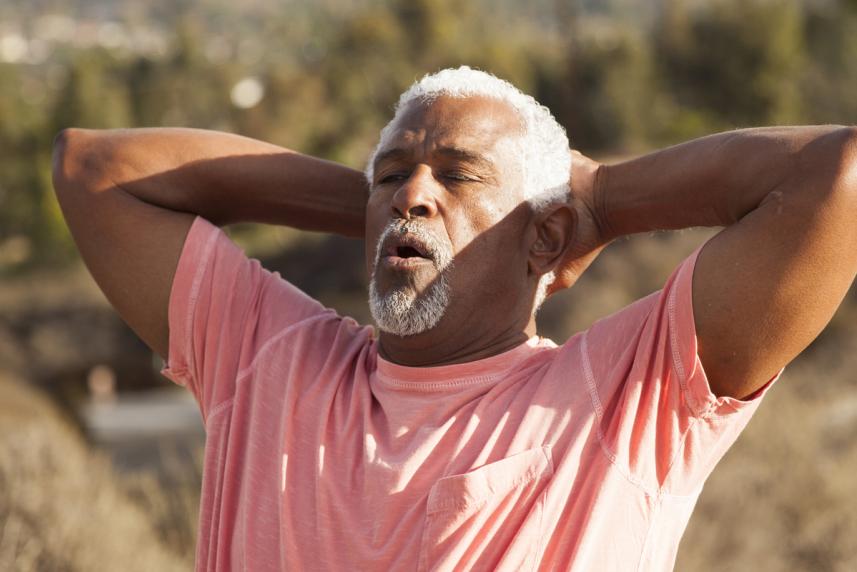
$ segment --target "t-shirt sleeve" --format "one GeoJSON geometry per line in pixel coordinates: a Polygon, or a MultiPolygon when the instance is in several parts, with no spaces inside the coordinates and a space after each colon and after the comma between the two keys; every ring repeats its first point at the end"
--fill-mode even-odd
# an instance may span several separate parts
{"type": "Polygon", "coordinates": [[[232,399],[235,389],[235,381],[243,370],[251,365],[254,358],[267,341],[280,332],[326,312],[332,312],[279,276],[264,269],[257,260],[250,259],[223,231],[201,217],[196,217],[185,240],[172,285],[168,311],[169,327],[168,357],[161,374],[191,391],[198,403],[204,420],[220,404],[232,399]]]}
{"type": "Polygon", "coordinates": [[[693,272],[701,246],[681,263],[668,280],[663,289],[594,324],[584,335],[582,346],[584,371],[598,422],[598,432],[604,448],[629,475],[647,488],[670,494],[689,495],[698,493],[704,481],[746,425],[762,399],[781,372],[776,375],[759,390],[745,400],[714,396],[698,355],[692,296],[693,272]]]}

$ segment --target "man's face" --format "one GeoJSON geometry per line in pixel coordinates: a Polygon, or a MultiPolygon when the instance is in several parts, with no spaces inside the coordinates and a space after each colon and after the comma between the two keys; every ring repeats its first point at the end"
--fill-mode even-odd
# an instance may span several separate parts
{"type": "Polygon", "coordinates": [[[366,242],[367,264],[371,276],[370,305],[380,329],[399,336],[419,334],[435,327],[442,321],[461,328],[474,316],[481,322],[491,321],[499,304],[507,304],[505,310],[510,312],[526,283],[526,251],[521,237],[531,211],[522,204],[524,194],[520,142],[522,127],[518,114],[504,102],[486,97],[451,98],[443,96],[428,103],[412,103],[398,119],[391,136],[377,155],[367,212],[366,242]]]}

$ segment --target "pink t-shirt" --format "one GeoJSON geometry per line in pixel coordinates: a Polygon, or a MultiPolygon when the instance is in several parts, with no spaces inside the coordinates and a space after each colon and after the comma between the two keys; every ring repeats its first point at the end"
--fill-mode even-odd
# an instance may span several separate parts
{"type": "Polygon", "coordinates": [[[663,571],[672,569],[678,544],[706,477],[747,423],[771,382],[748,401],[713,396],[698,358],[690,292],[696,251],[676,270],[664,288],[603,319],[560,346],[539,336],[505,353],[466,364],[424,368],[406,367],[380,359],[372,329],[335,314],[247,256],[217,228],[197,217],[186,240],[171,293],[169,362],[163,373],[191,391],[199,402],[207,434],[196,562],[196,570],[391,571],[434,570],[492,570],[663,571]]]}

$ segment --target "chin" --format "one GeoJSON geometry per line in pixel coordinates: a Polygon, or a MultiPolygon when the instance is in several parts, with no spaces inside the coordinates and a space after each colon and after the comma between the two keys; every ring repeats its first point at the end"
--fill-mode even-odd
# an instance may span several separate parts
{"type": "Polygon", "coordinates": [[[442,272],[426,289],[418,294],[415,288],[411,286],[384,289],[383,293],[379,291],[377,277],[373,274],[369,289],[369,304],[371,313],[379,329],[386,333],[402,337],[412,336],[428,332],[437,326],[449,306],[450,294],[449,282],[442,272]]]}

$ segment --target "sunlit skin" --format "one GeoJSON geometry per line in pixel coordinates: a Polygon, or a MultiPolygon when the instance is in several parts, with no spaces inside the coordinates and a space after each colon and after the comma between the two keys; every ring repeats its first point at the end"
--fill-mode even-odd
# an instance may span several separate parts
{"type": "MultiPolygon", "coordinates": [[[[453,292],[449,307],[436,327],[417,335],[401,337],[380,331],[379,348],[382,356],[397,363],[412,365],[438,365],[470,361],[511,349],[537,333],[532,307],[538,277],[554,267],[566,246],[567,232],[560,233],[546,253],[544,237],[539,241],[541,218],[526,203],[520,149],[521,122],[515,110],[502,101],[481,97],[459,98],[441,97],[429,103],[412,103],[395,125],[394,134],[378,154],[366,214],[366,260],[370,276],[374,267],[378,238],[389,221],[420,219],[437,238],[450,244],[455,258],[449,275],[453,292]]],[[[382,263],[375,270],[381,292],[406,282],[421,293],[439,273],[431,262],[421,261],[403,267],[382,263]]],[[[570,218],[567,206],[558,217],[570,218]]]]}
{"type": "MultiPolygon", "coordinates": [[[[121,316],[153,350],[168,358],[169,333],[168,310],[172,282],[184,241],[196,214],[221,226],[241,222],[262,222],[367,239],[367,263],[372,266],[378,234],[391,219],[418,218],[452,249],[455,264],[450,276],[452,298],[444,318],[431,330],[410,337],[380,336],[380,355],[403,365],[440,365],[481,359],[512,348],[535,333],[531,310],[538,276],[556,270],[553,291],[572,286],[607,243],[635,233],[703,226],[727,227],[701,249],[693,274],[693,308],[699,357],[714,395],[743,398],[752,394],[815,339],[829,321],[857,275],[857,128],[844,126],[775,127],[740,130],[711,135],[612,165],[603,165],[574,152],[571,174],[573,201],[536,214],[522,201],[524,194],[514,142],[520,124],[512,109],[501,103],[472,96],[465,99],[441,98],[434,103],[407,109],[389,146],[402,149],[378,166],[376,178],[393,177],[372,192],[360,171],[266,143],[230,134],[188,129],[66,130],[57,138],[54,156],[54,184],[62,210],[89,270],[121,316]],[[468,171],[474,180],[459,180],[456,171],[468,171]],[[453,147],[467,154],[443,152],[453,147]]],[[[423,289],[433,278],[431,265],[409,271],[385,272],[378,278],[381,287],[406,279],[423,289]]]]}

